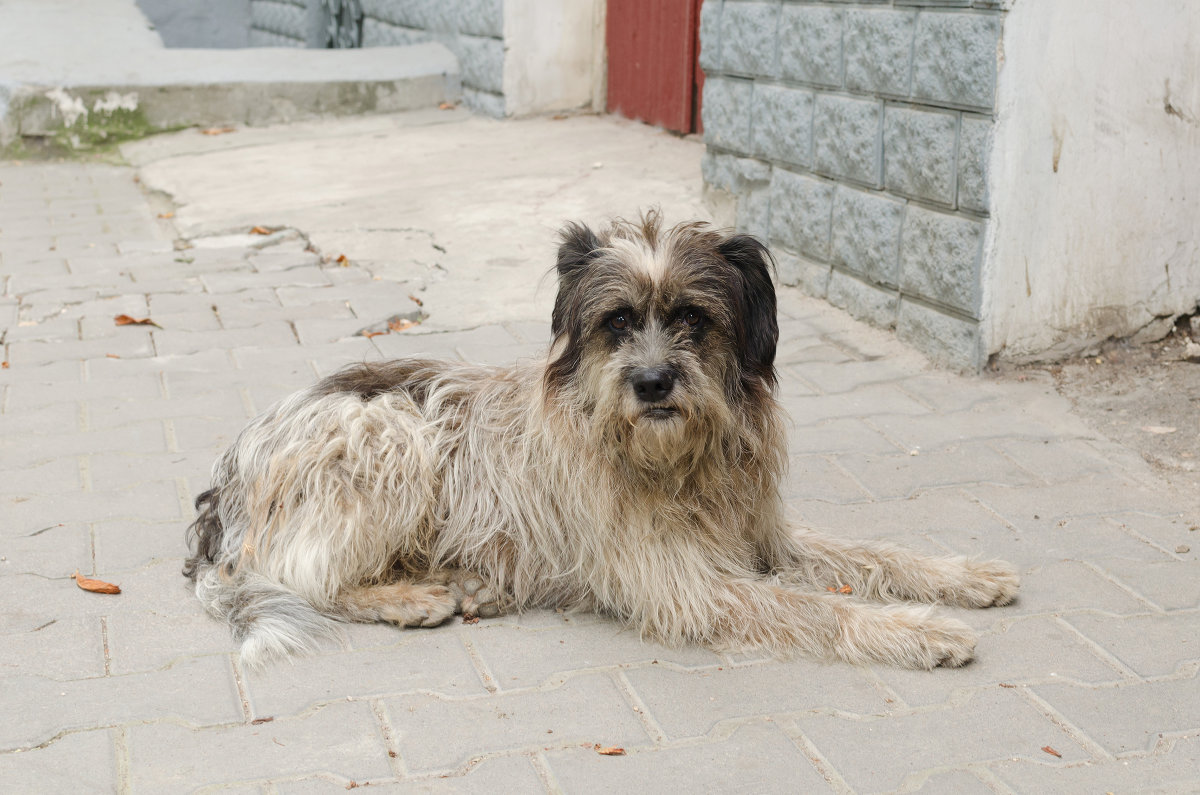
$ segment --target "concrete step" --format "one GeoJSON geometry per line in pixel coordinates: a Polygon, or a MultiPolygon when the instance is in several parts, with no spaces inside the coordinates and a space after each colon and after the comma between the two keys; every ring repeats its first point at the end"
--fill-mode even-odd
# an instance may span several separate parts
{"type": "Polygon", "coordinates": [[[84,7],[61,0],[8,0],[0,6],[0,153],[15,154],[30,148],[84,150],[160,131],[196,125],[268,124],[320,117],[392,112],[432,107],[461,98],[461,74],[458,61],[448,49],[438,43],[350,50],[313,50],[282,48],[253,48],[230,50],[165,48],[131,0],[92,0],[84,7]]]}

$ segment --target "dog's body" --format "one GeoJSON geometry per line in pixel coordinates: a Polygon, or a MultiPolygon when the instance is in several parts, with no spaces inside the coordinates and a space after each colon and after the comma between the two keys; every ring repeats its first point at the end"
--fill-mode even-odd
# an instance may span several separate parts
{"type": "Polygon", "coordinates": [[[492,615],[502,609],[547,606],[593,610],[615,616],[663,641],[925,667],[962,664],[971,658],[976,636],[963,624],[908,605],[871,606],[857,597],[983,607],[1012,601],[1018,581],[1007,563],[920,557],[889,545],[844,542],[787,527],[777,489],[787,464],[781,412],[772,395],[777,330],[769,253],[751,237],[721,235],[698,223],[662,230],[653,214],[637,225],[618,222],[600,238],[582,225],[565,229],[558,259],[559,290],[552,326],[555,341],[547,361],[501,369],[412,359],[352,366],[289,398],[252,422],[214,468],[213,487],[199,498],[195,553],[185,568],[209,610],[231,621],[248,664],[307,648],[335,626],[329,618],[431,626],[458,612],[492,615]],[[848,586],[854,597],[825,592],[830,587],[848,586]]]}

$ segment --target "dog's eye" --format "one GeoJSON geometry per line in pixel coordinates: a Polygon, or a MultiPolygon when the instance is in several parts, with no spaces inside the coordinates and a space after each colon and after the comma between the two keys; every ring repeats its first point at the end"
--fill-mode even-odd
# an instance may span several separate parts
{"type": "Polygon", "coordinates": [[[688,326],[694,328],[700,326],[703,320],[703,315],[697,310],[691,309],[685,311],[681,316],[682,321],[688,326]]]}
{"type": "Polygon", "coordinates": [[[618,313],[610,318],[608,322],[610,328],[615,331],[623,331],[627,329],[629,325],[629,321],[627,315],[624,313],[618,313]]]}

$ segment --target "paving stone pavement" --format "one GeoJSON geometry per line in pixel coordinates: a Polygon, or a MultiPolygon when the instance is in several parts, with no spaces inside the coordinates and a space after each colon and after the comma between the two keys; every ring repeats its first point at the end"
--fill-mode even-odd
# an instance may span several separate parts
{"type": "Polygon", "coordinates": [[[894,340],[790,289],[781,290],[780,397],[793,419],[787,502],[798,523],[855,538],[891,538],[925,552],[1002,556],[1019,566],[1024,584],[1015,605],[986,611],[950,611],[983,632],[976,662],[962,669],[927,672],[775,660],[645,643],[607,619],[546,611],[424,630],[350,626],[342,646],[260,673],[242,671],[225,627],[205,616],[179,572],[193,495],[205,488],[210,463],[248,419],[284,395],[345,363],[414,353],[499,362],[537,354],[548,341],[546,323],[510,323],[438,333],[404,332],[366,339],[355,332],[411,305],[405,289],[358,266],[325,261],[297,231],[180,242],[125,166],[27,163],[0,167],[0,635],[0,791],[161,792],[189,790],[273,793],[325,792],[363,786],[386,792],[820,792],[1183,792],[1200,790],[1200,543],[1195,502],[1170,491],[1136,455],[1100,436],[1071,414],[1048,382],[968,378],[937,371],[894,340]],[[121,584],[118,597],[84,593],[69,578],[75,571],[121,584]],[[625,756],[600,756],[593,745],[624,747],[625,756]],[[120,313],[158,325],[115,325],[120,313]]]}

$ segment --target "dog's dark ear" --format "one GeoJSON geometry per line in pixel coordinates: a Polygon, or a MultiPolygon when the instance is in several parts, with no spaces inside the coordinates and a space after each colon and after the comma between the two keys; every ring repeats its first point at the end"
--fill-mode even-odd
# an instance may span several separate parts
{"type": "Polygon", "coordinates": [[[552,333],[556,336],[564,331],[570,309],[571,297],[580,277],[597,254],[602,245],[596,234],[585,224],[570,222],[560,232],[561,243],[558,250],[556,268],[558,279],[558,291],[552,315],[552,333]]]}
{"type": "Polygon", "coordinates": [[[775,386],[776,376],[773,365],[778,337],[776,297],[772,281],[774,260],[766,246],[752,235],[737,234],[729,237],[717,247],[722,257],[739,271],[742,277],[742,295],[744,310],[743,324],[745,341],[744,356],[744,368],[762,379],[767,386],[775,386]]]}

